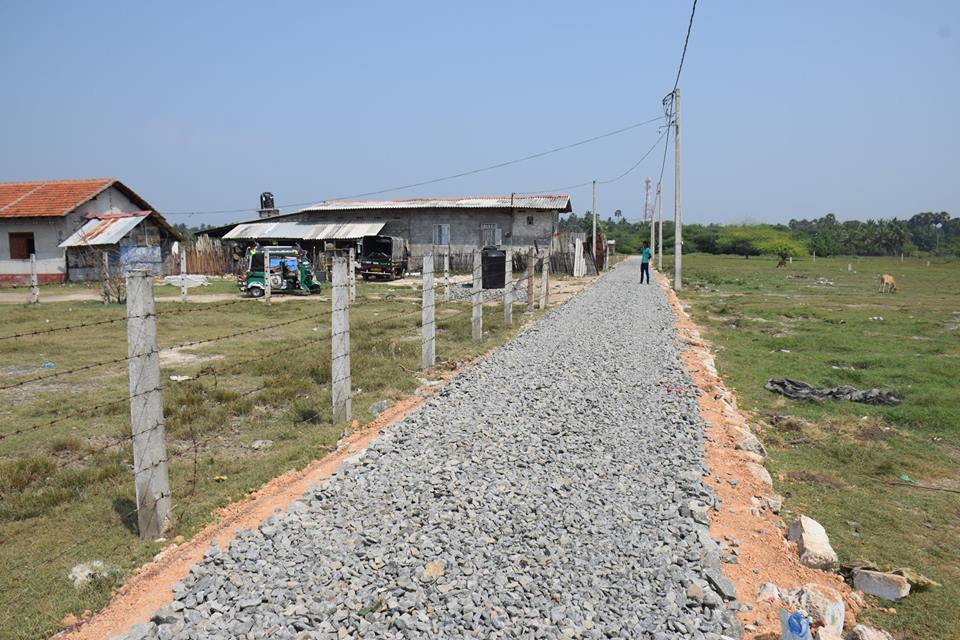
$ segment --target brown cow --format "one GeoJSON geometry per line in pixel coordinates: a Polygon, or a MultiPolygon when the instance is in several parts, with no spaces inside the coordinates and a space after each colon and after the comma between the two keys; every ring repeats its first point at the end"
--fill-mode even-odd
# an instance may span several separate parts
{"type": "Polygon", "coordinates": [[[888,292],[892,293],[897,291],[897,286],[893,276],[888,274],[884,274],[879,276],[880,282],[880,286],[879,293],[886,293],[888,292]]]}

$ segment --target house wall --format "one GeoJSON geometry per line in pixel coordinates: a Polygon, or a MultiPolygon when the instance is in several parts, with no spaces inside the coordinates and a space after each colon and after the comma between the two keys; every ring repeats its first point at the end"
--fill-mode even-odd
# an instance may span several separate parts
{"type": "Polygon", "coordinates": [[[33,232],[37,261],[38,278],[41,283],[62,282],[67,279],[66,250],[57,246],[83,224],[85,214],[100,214],[110,212],[133,211],[140,210],[125,195],[114,187],[110,187],[65,216],[26,218],[0,218],[0,283],[28,283],[30,278],[30,261],[11,259],[9,233],[33,232]]]}
{"type": "Polygon", "coordinates": [[[549,248],[559,221],[559,213],[555,211],[537,211],[501,209],[388,209],[384,210],[363,210],[304,212],[284,219],[314,222],[344,223],[372,221],[386,221],[382,234],[405,238],[409,244],[412,257],[417,257],[433,248],[434,224],[446,224],[450,225],[450,247],[452,252],[463,252],[482,247],[481,228],[482,224],[494,224],[500,229],[501,247],[527,248],[535,245],[542,249],[549,248]],[[528,216],[532,218],[532,223],[527,223],[528,216]]]}

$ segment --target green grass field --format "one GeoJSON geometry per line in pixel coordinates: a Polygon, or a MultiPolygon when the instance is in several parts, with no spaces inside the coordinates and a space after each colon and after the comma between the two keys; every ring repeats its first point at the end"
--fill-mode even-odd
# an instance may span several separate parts
{"type": "Polygon", "coordinates": [[[770,468],[777,490],[786,496],[785,508],[794,514],[803,512],[824,524],[842,562],[872,561],[886,569],[910,566],[944,586],[914,593],[895,604],[895,615],[873,611],[866,616],[899,638],[912,640],[960,637],[960,409],[960,262],[939,262],[926,267],[926,260],[836,258],[799,261],[778,270],[773,259],[696,254],[684,257],[684,289],[680,296],[716,350],[718,368],[728,386],[735,388],[741,407],[766,424],[765,441],[771,455],[770,468]],[[821,386],[850,385],[896,391],[904,400],[898,407],[877,407],[834,400],[819,404],[789,400],[763,389],[765,381],[786,376],[821,386]],[[892,273],[900,289],[896,294],[878,294],[878,273],[892,273]]]}
{"type": "MultiPolygon", "coordinates": [[[[165,545],[153,542],[141,543],[137,535],[129,431],[126,363],[120,363],[0,391],[0,434],[26,429],[22,434],[0,437],[0,638],[42,638],[60,629],[59,621],[67,614],[97,609],[108,603],[112,588],[165,545]],[[118,568],[116,575],[77,591],[66,576],[73,565],[90,560],[103,560],[118,568]]],[[[174,506],[173,525],[166,537],[190,536],[212,520],[211,511],[241,497],[286,470],[299,468],[333,450],[344,426],[331,426],[330,386],[329,287],[321,295],[284,301],[270,306],[250,300],[224,306],[219,303],[185,305],[158,297],[159,347],[291,321],[287,326],[161,354],[167,441],[174,506]],[[170,382],[169,375],[192,375],[205,374],[192,381],[170,382]],[[273,440],[270,448],[252,449],[254,440],[273,440]]],[[[419,291],[360,282],[357,302],[350,311],[354,417],[362,424],[372,418],[368,408],[378,400],[394,401],[413,393],[420,375],[419,291]]],[[[126,323],[116,323],[0,342],[0,385],[126,356],[126,323]],[[39,367],[52,361],[53,370],[39,367]]],[[[503,325],[501,306],[485,307],[483,343],[471,343],[469,303],[451,303],[438,306],[437,358],[439,363],[453,363],[486,351],[508,339],[513,330],[503,325]]],[[[0,307],[0,335],[124,317],[123,307],[92,302],[60,302],[0,307]]],[[[515,328],[530,316],[516,306],[515,328]]]]}

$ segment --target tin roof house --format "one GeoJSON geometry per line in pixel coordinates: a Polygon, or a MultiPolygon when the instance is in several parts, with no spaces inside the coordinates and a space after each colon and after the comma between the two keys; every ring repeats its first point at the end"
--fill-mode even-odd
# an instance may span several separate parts
{"type": "Polygon", "coordinates": [[[0,183],[0,283],[29,282],[31,270],[30,256],[35,254],[39,283],[47,283],[74,280],[99,279],[103,253],[108,253],[112,267],[147,268],[158,274],[165,274],[173,242],[180,239],[179,233],[140,196],[116,178],[34,181],[0,183]]]}

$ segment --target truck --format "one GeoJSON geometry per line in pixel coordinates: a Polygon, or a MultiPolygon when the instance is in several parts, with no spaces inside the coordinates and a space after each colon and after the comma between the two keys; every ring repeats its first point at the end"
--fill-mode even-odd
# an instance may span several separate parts
{"type": "Polygon", "coordinates": [[[254,245],[247,249],[245,268],[238,277],[238,282],[241,292],[255,298],[263,297],[266,289],[264,267],[266,255],[269,254],[269,272],[271,293],[289,293],[305,295],[320,293],[321,286],[306,255],[299,246],[266,246],[254,245]]]}
{"type": "Polygon", "coordinates": [[[401,278],[406,274],[408,266],[409,252],[406,241],[402,238],[390,236],[377,235],[379,236],[365,236],[360,240],[359,259],[359,274],[367,281],[375,278],[389,280],[401,278]]]}

